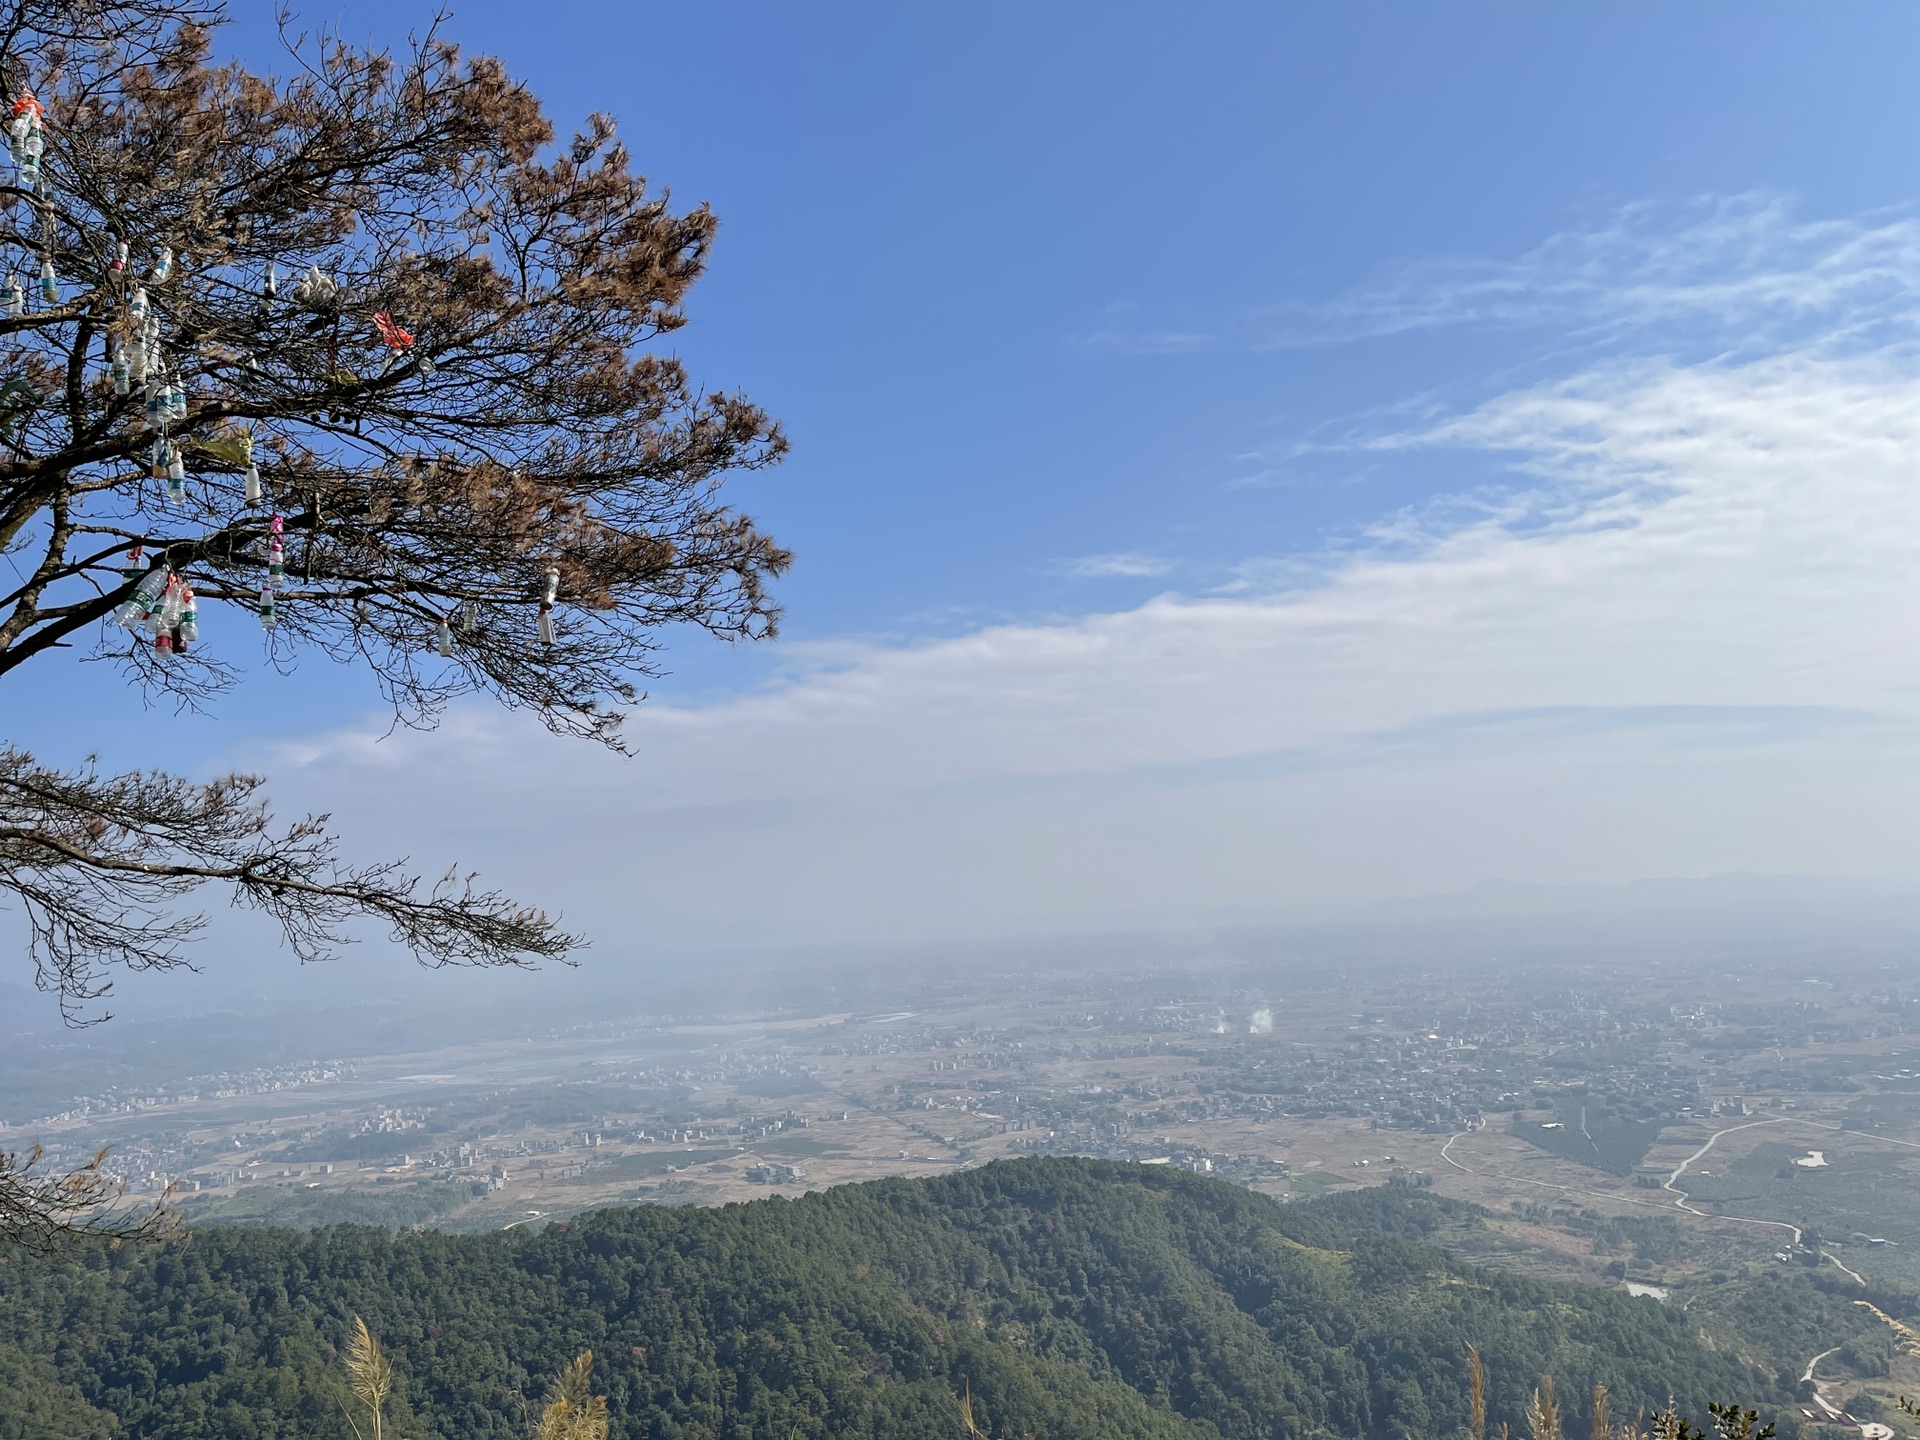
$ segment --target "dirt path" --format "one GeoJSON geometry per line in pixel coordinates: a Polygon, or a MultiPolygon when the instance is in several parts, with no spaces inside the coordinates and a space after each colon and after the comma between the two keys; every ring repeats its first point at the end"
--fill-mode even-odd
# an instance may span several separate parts
{"type": "Polygon", "coordinates": [[[1800,1378],[1802,1383],[1813,1383],[1815,1379],[1815,1370],[1820,1361],[1837,1352],[1840,1346],[1834,1346],[1811,1358],[1800,1378]]]}
{"type": "Polygon", "coordinates": [[[1663,1202],[1615,1192],[1597,1190],[1532,1179],[1489,1170],[1477,1170],[1455,1159],[1451,1153],[1454,1143],[1466,1137],[1468,1132],[1459,1132],[1449,1137],[1439,1153],[1443,1161],[1457,1170],[1510,1184],[1543,1188],[1566,1194],[1586,1196],[1614,1202],[1661,1209],[1667,1208],[1663,1202]]]}
{"type": "Polygon", "coordinates": [[[1785,1117],[1775,1117],[1724,1128],[1713,1133],[1704,1144],[1680,1163],[1662,1183],[1662,1188],[1676,1195],[1675,1205],[1687,1213],[1701,1218],[1727,1220],[1739,1223],[1785,1228],[1791,1232],[1794,1244],[1800,1244],[1802,1229],[1789,1223],[1727,1214],[1715,1214],[1698,1210],[1688,1203],[1691,1197],[1675,1184],[1690,1166],[1711,1151],[1722,1136],[1757,1127],[1786,1123],[1785,1117]]]}

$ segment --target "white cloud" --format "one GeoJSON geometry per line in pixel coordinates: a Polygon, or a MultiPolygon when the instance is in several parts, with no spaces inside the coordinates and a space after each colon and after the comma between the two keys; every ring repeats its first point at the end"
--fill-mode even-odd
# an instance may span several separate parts
{"type": "Polygon", "coordinates": [[[1157,557],[1139,553],[1117,553],[1082,557],[1066,563],[1061,570],[1067,577],[1081,579],[1114,578],[1142,578],[1164,576],[1173,568],[1170,561],[1157,557]]]}
{"type": "Polygon", "coordinates": [[[1623,207],[1596,226],[1565,230],[1518,257],[1503,260],[1429,259],[1406,265],[1378,281],[1333,298],[1257,304],[1204,321],[1183,314],[1176,325],[1136,304],[1110,307],[1100,328],[1086,339],[1091,346],[1143,355],[1178,355],[1218,349],[1264,349],[1333,343],[1462,325],[1556,325],[1590,341],[1618,338],[1648,324],[1708,326],[1721,344],[1764,345],[1816,326],[1829,334],[1883,340],[1883,326],[1911,336],[1920,288],[1920,221],[1901,215],[1842,220],[1802,220],[1789,198],[1771,191],[1706,197],[1679,208],[1641,203],[1623,207]]]}
{"type": "MultiPolygon", "coordinates": [[[[1162,596],[1136,608],[1056,624],[1004,624],[921,645],[849,647],[763,693],[698,709],[655,704],[632,720],[632,762],[544,742],[510,719],[462,713],[437,737],[324,735],[270,757],[283,789],[380,822],[424,858],[457,841],[505,881],[559,896],[618,948],[630,939],[789,939],[1191,918],[1309,898],[1446,888],[1483,879],[1604,880],[1731,869],[1913,875],[1920,865],[1920,442],[1920,367],[1904,348],[1864,352],[1834,342],[1832,328],[1765,356],[1618,366],[1519,391],[1381,448],[1470,447],[1507,456],[1528,482],[1386,517],[1354,546],[1280,567],[1285,585],[1223,597],[1162,596]]],[[[1818,260],[1802,288],[1842,311],[1871,287],[1818,260]]],[[[1793,287],[1755,280],[1761,310],[1793,287]]],[[[1855,251],[1872,271],[1887,245],[1855,251]]]]}

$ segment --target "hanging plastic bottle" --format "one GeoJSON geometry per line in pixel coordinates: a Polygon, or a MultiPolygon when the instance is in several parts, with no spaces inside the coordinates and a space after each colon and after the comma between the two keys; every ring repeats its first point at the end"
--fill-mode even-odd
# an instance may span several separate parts
{"type": "Polygon", "coordinates": [[[167,497],[170,504],[184,504],[186,500],[185,471],[181,449],[176,443],[168,442],[167,481],[167,497]]]}
{"type": "Polygon", "coordinates": [[[109,373],[114,395],[124,397],[130,394],[131,386],[131,370],[127,357],[126,345],[116,339],[109,369],[109,373]]]}
{"type": "Polygon", "coordinates": [[[158,431],[162,428],[167,414],[167,399],[164,385],[158,378],[150,374],[145,386],[145,413],[147,429],[158,431]]]}
{"type": "Polygon", "coordinates": [[[60,295],[53,261],[49,255],[42,259],[40,270],[40,294],[43,302],[50,305],[58,304],[60,295]]]}
{"type": "Polygon", "coordinates": [[[114,256],[109,265],[109,271],[116,281],[123,279],[126,273],[129,259],[129,244],[124,241],[117,241],[114,247],[114,256]]]}
{"type": "Polygon", "coordinates": [[[267,589],[277,591],[284,585],[285,565],[283,541],[284,521],[283,516],[277,513],[271,518],[268,553],[268,570],[267,589]]]}
{"type": "Polygon", "coordinates": [[[198,641],[197,610],[195,597],[190,587],[183,582],[181,589],[181,609],[177,625],[178,649],[183,650],[198,641]]]}
{"type": "Polygon", "coordinates": [[[167,477],[168,457],[166,439],[156,438],[152,443],[150,451],[149,478],[158,481],[165,481],[167,477]]]}
{"type": "Polygon", "coordinates": [[[174,262],[174,253],[171,247],[163,246],[152,268],[151,278],[157,282],[164,282],[170,278],[174,262]]]}
{"type": "Polygon", "coordinates": [[[25,293],[17,274],[10,274],[6,296],[6,312],[9,318],[20,318],[25,312],[25,293]]]}
{"type": "Polygon", "coordinates": [[[450,658],[453,653],[453,634],[449,615],[441,618],[436,632],[435,647],[437,654],[443,658],[450,658]]]}
{"type": "Polygon", "coordinates": [[[550,566],[545,573],[543,596],[539,606],[538,635],[542,644],[550,646],[555,643],[556,637],[553,610],[560,578],[558,570],[550,566]]]}
{"type": "Polygon", "coordinates": [[[275,628],[276,622],[275,597],[273,587],[269,584],[261,588],[258,599],[258,612],[262,629],[270,632],[275,628]]]}
{"type": "Polygon", "coordinates": [[[136,543],[129,551],[126,562],[121,571],[122,581],[131,582],[136,580],[144,573],[146,568],[143,562],[144,547],[136,543]]]}
{"type": "Polygon", "coordinates": [[[168,580],[159,602],[148,622],[154,633],[156,651],[162,659],[169,657],[174,652],[174,632],[184,612],[184,581],[177,575],[171,575],[168,580]]]}
{"type": "Polygon", "coordinates": [[[22,189],[37,190],[41,177],[38,157],[27,153],[23,149],[19,156],[19,182],[22,189]]]}
{"type": "Polygon", "coordinates": [[[17,138],[23,138],[29,134],[44,131],[44,109],[30,88],[24,88],[13,104],[9,127],[11,134],[17,138]]]}
{"type": "Polygon", "coordinates": [[[148,378],[150,366],[148,348],[142,335],[135,333],[127,347],[127,355],[131,382],[144,385],[148,378]]]}
{"type": "Polygon", "coordinates": [[[478,601],[470,598],[462,602],[459,611],[461,619],[461,627],[464,633],[473,634],[480,628],[480,606],[478,601]]]}
{"type": "Polygon", "coordinates": [[[154,603],[165,587],[170,573],[164,564],[149,570],[140,578],[131,596],[115,612],[116,622],[126,629],[136,629],[151,614],[154,603]]]}
{"type": "Polygon", "coordinates": [[[147,293],[143,286],[135,286],[129,300],[129,315],[135,325],[143,326],[151,313],[147,293]]]}
{"type": "Polygon", "coordinates": [[[419,375],[424,378],[432,376],[436,370],[435,364],[430,354],[422,349],[416,352],[416,362],[419,375]]]}
{"type": "Polygon", "coordinates": [[[263,485],[257,464],[249,462],[245,475],[245,501],[248,506],[257,506],[263,502],[263,485]]]}
{"type": "Polygon", "coordinates": [[[40,158],[45,149],[43,108],[30,90],[24,90],[14,104],[8,129],[14,157],[20,166],[20,181],[29,187],[37,185],[40,180],[40,158]]]}
{"type": "Polygon", "coordinates": [[[262,297],[269,307],[278,299],[277,268],[274,262],[270,260],[267,264],[262,291],[262,297]]]}
{"type": "Polygon", "coordinates": [[[188,400],[184,377],[176,376],[171,382],[168,394],[168,419],[173,422],[183,421],[187,418],[188,400]]]}

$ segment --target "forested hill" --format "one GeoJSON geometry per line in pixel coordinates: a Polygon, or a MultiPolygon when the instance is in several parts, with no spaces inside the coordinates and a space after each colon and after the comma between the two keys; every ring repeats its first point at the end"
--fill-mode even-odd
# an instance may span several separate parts
{"type": "Polygon", "coordinates": [[[1489,1363],[1491,1420],[1521,1426],[1525,1393],[1548,1370],[1569,1399],[1605,1380],[1619,1415],[1675,1397],[1695,1415],[1712,1399],[1785,1402],[1770,1378],[1699,1345],[1684,1316],[1650,1301],[1470,1269],[1402,1238],[1347,1231],[1308,1210],[1169,1168],[1030,1158],[925,1181],[884,1181],[718,1209],[646,1208],[602,1212],[536,1233],[457,1236],[350,1228],[316,1232],[213,1230],[164,1246],[129,1246],[56,1263],[13,1254],[0,1267],[0,1436],[346,1438],[337,1352],[356,1313],[392,1348],[404,1401],[390,1435],[419,1440],[475,1440],[524,1434],[524,1409],[577,1351],[590,1348],[618,1438],[963,1437],[958,1394],[969,1387],[981,1432],[996,1437],[1458,1436],[1467,1422],[1465,1344],[1476,1342],[1489,1363]]]}

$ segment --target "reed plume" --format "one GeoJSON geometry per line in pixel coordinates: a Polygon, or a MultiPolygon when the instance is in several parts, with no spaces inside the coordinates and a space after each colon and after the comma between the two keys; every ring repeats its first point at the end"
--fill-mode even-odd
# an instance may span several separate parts
{"type": "Polygon", "coordinates": [[[392,1391],[393,1377],[391,1363],[361,1317],[355,1316],[353,1333],[349,1340],[346,1363],[350,1391],[367,1413],[370,1434],[363,1433],[349,1411],[348,1418],[359,1440],[384,1440],[384,1406],[392,1391]]]}
{"type": "Polygon", "coordinates": [[[960,1403],[961,1415],[964,1428],[970,1436],[978,1437],[981,1433],[976,1424],[971,1404],[970,1389],[970,1380],[965,1386],[960,1403]]]}
{"type": "Polygon", "coordinates": [[[1548,1374],[1542,1377],[1541,1385],[1534,1391],[1526,1409],[1526,1418],[1532,1440],[1564,1440],[1552,1377],[1548,1374]]]}
{"type": "Polygon", "coordinates": [[[551,1388],[535,1432],[536,1440],[607,1440],[609,1425],[606,1396],[592,1396],[590,1384],[592,1351],[584,1351],[566,1367],[551,1388]]]}

